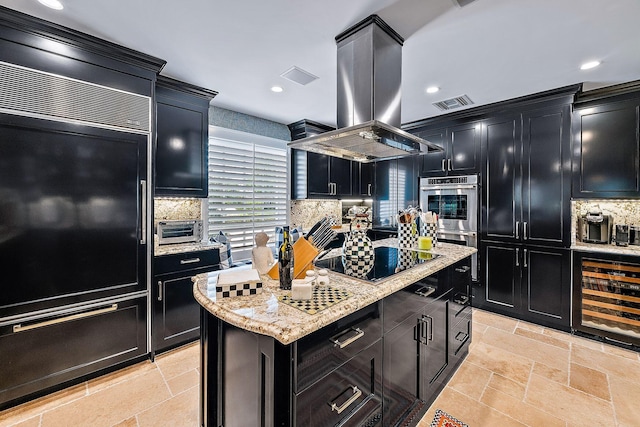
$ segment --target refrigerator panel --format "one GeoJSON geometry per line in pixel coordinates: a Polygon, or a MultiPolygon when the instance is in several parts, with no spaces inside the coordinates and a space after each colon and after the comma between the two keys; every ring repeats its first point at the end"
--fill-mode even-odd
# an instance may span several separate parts
{"type": "Polygon", "coordinates": [[[139,269],[144,267],[144,258],[140,258],[139,241],[141,234],[140,210],[145,201],[140,199],[140,181],[146,179],[146,136],[88,127],[6,115],[0,115],[0,256],[5,284],[0,295],[0,318],[67,304],[81,303],[92,299],[146,289],[144,281],[139,280],[139,269]]]}

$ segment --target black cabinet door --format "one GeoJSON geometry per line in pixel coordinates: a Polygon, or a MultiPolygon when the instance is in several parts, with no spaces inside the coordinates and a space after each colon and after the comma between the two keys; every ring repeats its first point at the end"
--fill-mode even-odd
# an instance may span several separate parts
{"type": "Polygon", "coordinates": [[[440,299],[427,306],[420,320],[418,334],[420,357],[420,364],[419,368],[421,385],[420,390],[420,398],[428,403],[432,403],[441,388],[444,375],[441,376],[448,364],[448,324],[447,320],[449,299],[440,299]]]}
{"type": "Polygon", "coordinates": [[[306,174],[308,194],[310,196],[327,196],[331,194],[332,190],[329,185],[330,181],[330,156],[311,152],[306,152],[307,158],[307,167],[306,174]]]}
{"type": "Polygon", "coordinates": [[[574,153],[573,197],[640,197],[639,161],[640,155],[639,115],[640,101],[636,99],[578,110],[574,114],[574,132],[576,136],[574,153]]]}
{"type": "Polygon", "coordinates": [[[568,166],[570,143],[570,109],[568,105],[553,109],[540,110],[523,114],[522,191],[522,224],[519,234],[522,241],[531,244],[562,246],[570,246],[570,175],[568,166]]]}
{"type": "Polygon", "coordinates": [[[483,271],[482,288],[474,288],[474,306],[509,315],[518,315],[521,306],[520,279],[520,247],[502,243],[484,242],[480,246],[481,262],[481,271],[483,271]]]}
{"type": "Polygon", "coordinates": [[[178,277],[165,278],[156,275],[156,289],[153,302],[154,308],[152,328],[153,344],[153,351],[157,352],[186,342],[195,340],[199,337],[200,315],[200,307],[193,295],[192,273],[178,277]]]}
{"type": "Polygon", "coordinates": [[[336,157],[330,157],[329,176],[329,180],[334,186],[333,195],[340,197],[353,195],[352,184],[352,171],[353,163],[352,161],[336,157]]]}
{"type": "Polygon", "coordinates": [[[516,224],[520,217],[520,212],[516,210],[520,203],[520,176],[519,169],[521,153],[519,140],[520,136],[520,117],[516,115],[488,120],[482,127],[483,145],[486,149],[486,172],[483,177],[483,192],[482,215],[483,223],[481,229],[482,239],[494,239],[511,241],[518,238],[516,224]]]}
{"type": "Polygon", "coordinates": [[[471,174],[479,171],[480,164],[481,142],[480,143],[481,125],[479,122],[475,122],[449,128],[447,137],[449,142],[448,157],[446,166],[448,174],[459,173],[471,174]]]}
{"type": "Polygon", "coordinates": [[[374,181],[375,163],[358,163],[353,166],[357,168],[357,195],[364,197],[372,197],[374,194],[374,188],[373,190],[374,181]]]}
{"type": "Polygon", "coordinates": [[[431,152],[421,155],[421,165],[420,176],[442,176],[446,174],[447,148],[448,148],[447,139],[447,132],[446,128],[443,128],[417,132],[416,135],[441,147],[446,151],[439,152],[431,152]]]}
{"type": "MultiPolygon", "coordinates": [[[[402,420],[418,398],[419,392],[419,365],[418,338],[417,334],[421,318],[420,313],[412,313],[407,319],[389,332],[385,333],[384,340],[383,375],[384,382],[383,393],[386,402],[392,403],[384,406],[384,415],[385,425],[395,425],[402,420]]],[[[397,307],[398,311],[402,312],[402,307],[397,307]]]]}
{"type": "Polygon", "coordinates": [[[397,215],[397,195],[396,191],[397,173],[397,160],[384,160],[376,163],[374,192],[375,196],[375,200],[373,204],[373,227],[391,227],[395,225],[395,215],[397,215]]]}
{"type": "Polygon", "coordinates": [[[571,271],[571,252],[567,249],[556,249],[524,246],[521,263],[522,275],[521,299],[523,303],[521,318],[540,324],[568,330],[570,326],[571,271]]]}
{"type": "Polygon", "coordinates": [[[309,197],[335,197],[352,196],[352,162],[348,160],[336,157],[311,152],[307,152],[306,171],[307,189],[309,197]]]}
{"type": "Polygon", "coordinates": [[[414,207],[418,207],[419,187],[417,165],[417,156],[408,156],[397,159],[397,192],[398,196],[397,209],[404,209],[410,205],[414,207]]]}
{"type": "Polygon", "coordinates": [[[185,102],[181,102],[173,98],[164,97],[159,94],[157,105],[157,144],[155,154],[155,195],[169,196],[207,197],[207,166],[208,110],[185,102]]]}

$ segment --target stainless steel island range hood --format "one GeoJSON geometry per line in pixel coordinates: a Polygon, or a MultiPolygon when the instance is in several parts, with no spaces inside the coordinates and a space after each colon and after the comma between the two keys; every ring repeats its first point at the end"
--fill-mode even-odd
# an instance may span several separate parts
{"type": "Polygon", "coordinates": [[[337,125],[338,129],[288,143],[288,147],[364,162],[391,159],[433,151],[442,151],[441,147],[427,141],[400,129],[402,48],[404,39],[376,15],[372,15],[337,36],[337,125]]]}

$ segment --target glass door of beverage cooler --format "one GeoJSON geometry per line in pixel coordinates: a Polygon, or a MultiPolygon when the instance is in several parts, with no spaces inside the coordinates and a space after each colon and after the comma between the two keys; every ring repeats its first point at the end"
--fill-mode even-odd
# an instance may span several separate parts
{"type": "Polygon", "coordinates": [[[578,270],[574,276],[579,292],[579,298],[576,305],[579,311],[574,318],[574,327],[579,330],[591,333],[628,344],[640,345],[640,263],[627,262],[627,258],[613,256],[604,258],[586,254],[578,254],[574,266],[578,270]]]}

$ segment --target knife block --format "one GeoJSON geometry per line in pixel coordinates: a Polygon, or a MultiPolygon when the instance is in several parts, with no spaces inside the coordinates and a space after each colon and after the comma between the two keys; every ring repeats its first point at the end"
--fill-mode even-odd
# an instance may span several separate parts
{"type": "MultiPolygon", "coordinates": [[[[294,278],[304,278],[309,267],[315,257],[319,254],[319,250],[312,245],[306,238],[301,237],[293,244],[294,258],[294,278]]],[[[267,273],[272,279],[277,280],[279,279],[278,264],[277,262],[267,273]]]]}

